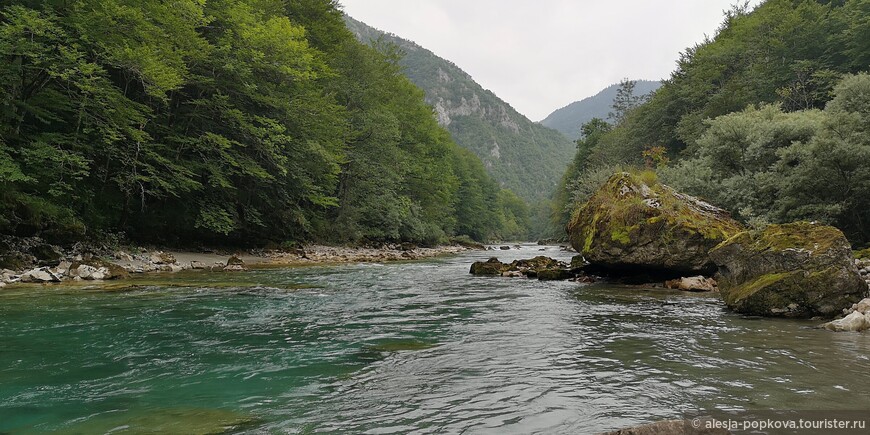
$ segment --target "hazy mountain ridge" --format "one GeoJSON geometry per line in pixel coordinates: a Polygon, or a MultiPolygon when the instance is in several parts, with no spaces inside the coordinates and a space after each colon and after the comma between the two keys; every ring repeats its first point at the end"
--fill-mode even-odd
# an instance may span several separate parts
{"type": "Polygon", "coordinates": [[[534,201],[547,197],[554,189],[566,164],[573,156],[575,145],[559,132],[531,121],[490,91],[483,88],[455,64],[410,41],[378,30],[346,16],[347,26],[363,43],[382,40],[396,45],[406,53],[401,63],[406,69],[406,74],[414,83],[425,91],[427,101],[433,106],[439,123],[450,131],[454,139],[459,145],[472,151],[482,159],[487,169],[504,187],[509,188],[527,200],[534,201]]]}
{"type": "MultiPolygon", "coordinates": [[[[619,84],[613,84],[595,95],[570,104],[553,112],[540,123],[545,126],[557,130],[570,139],[574,140],[580,138],[580,127],[593,118],[607,119],[611,106],[619,88],[619,84]]],[[[663,84],[659,81],[636,80],[635,95],[645,95],[658,89],[663,84]]]]}

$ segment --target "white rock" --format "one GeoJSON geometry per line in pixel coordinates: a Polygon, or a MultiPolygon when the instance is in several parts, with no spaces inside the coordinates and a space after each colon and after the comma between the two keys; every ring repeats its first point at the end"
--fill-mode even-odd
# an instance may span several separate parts
{"type": "Polygon", "coordinates": [[[855,311],[844,318],[832,321],[823,325],[824,328],[832,331],[841,332],[859,332],[870,328],[870,318],[859,312],[855,311]]]}
{"type": "Polygon", "coordinates": [[[41,267],[27,272],[21,275],[20,282],[31,283],[60,282],[60,278],[50,272],[49,268],[45,267],[41,267]]]}
{"type": "Polygon", "coordinates": [[[190,264],[190,268],[198,270],[203,269],[207,269],[208,265],[202,262],[198,261],[192,261],[190,264]]]}
{"type": "Polygon", "coordinates": [[[173,273],[176,273],[184,270],[185,269],[181,266],[173,264],[169,266],[170,270],[169,271],[173,273]]]}
{"type": "Polygon", "coordinates": [[[83,264],[74,269],[70,270],[70,276],[74,277],[78,277],[86,280],[90,279],[94,279],[93,274],[97,273],[98,269],[92,266],[86,265],[83,264]]]}
{"type": "Polygon", "coordinates": [[[0,282],[0,289],[1,289],[7,285],[5,282],[1,281],[0,282]]]}
{"type": "Polygon", "coordinates": [[[870,313],[870,298],[866,298],[856,304],[853,305],[853,311],[856,311],[862,314],[866,314],[870,313]]]}
{"type": "Polygon", "coordinates": [[[714,279],[701,276],[694,277],[685,277],[675,280],[667,281],[664,287],[671,289],[676,289],[685,291],[704,292],[712,292],[717,290],[717,283],[714,279]]]}

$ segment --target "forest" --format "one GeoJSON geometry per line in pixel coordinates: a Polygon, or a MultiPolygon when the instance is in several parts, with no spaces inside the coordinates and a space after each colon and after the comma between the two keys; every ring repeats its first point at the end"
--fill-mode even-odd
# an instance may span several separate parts
{"type": "Polygon", "coordinates": [[[481,240],[525,238],[529,220],[527,204],[490,178],[477,156],[457,146],[436,120],[421,91],[402,75],[399,50],[389,44],[363,45],[346,29],[338,3],[328,0],[176,0],[13,0],[0,7],[0,217],[0,234],[41,237],[55,244],[111,236],[149,243],[255,245],[268,243],[291,244],[314,240],[334,243],[403,242],[437,244],[459,235],[481,240]]]}
{"type": "MultiPolygon", "coordinates": [[[[561,235],[576,205],[585,201],[608,176],[624,168],[648,167],[657,171],[661,179],[676,188],[726,208],[736,218],[755,227],[798,220],[819,221],[839,227],[858,248],[870,241],[870,98],[870,1],[770,0],[753,9],[745,5],[732,8],[714,36],[686,50],[679,59],[676,70],[660,89],[646,99],[617,98],[611,119],[594,119],[583,126],[576,154],[552,200],[550,234],[561,235]]],[[[623,82],[623,91],[632,84],[623,82]]]]}

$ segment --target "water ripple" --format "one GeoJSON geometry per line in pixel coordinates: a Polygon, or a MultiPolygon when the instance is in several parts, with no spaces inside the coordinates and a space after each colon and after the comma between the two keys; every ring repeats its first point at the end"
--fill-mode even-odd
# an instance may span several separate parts
{"type": "MultiPolygon", "coordinates": [[[[202,283],[175,287],[171,281],[111,292],[56,289],[0,293],[0,432],[22,433],[64,429],[81,432],[122,420],[145,422],[168,413],[193,419],[219,412],[248,416],[255,423],[236,427],[240,432],[467,433],[590,433],[678,415],[695,409],[860,408],[870,407],[870,391],[852,387],[870,371],[869,335],[820,332],[807,322],[749,319],[728,313],[717,299],[707,296],[612,286],[468,276],[468,265],[490,254],[482,252],[419,263],[342,266],[260,271],[237,275],[194,275],[202,283]]],[[[538,246],[497,253],[506,261],[540,254],[538,246]]],[[[550,247],[542,254],[567,259],[568,255],[550,247]]]]}

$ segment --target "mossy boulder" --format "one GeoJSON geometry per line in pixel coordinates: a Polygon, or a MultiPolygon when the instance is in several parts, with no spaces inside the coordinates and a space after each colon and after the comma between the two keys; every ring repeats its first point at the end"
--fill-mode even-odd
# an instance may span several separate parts
{"type": "Polygon", "coordinates": [[[819,316],[829,318],[841,313],[843,309],[861,300],[868,292],[868,286],[862,279],[854,263],[850,244],[841,231],[833,227],[812,223],[800,222],[783,225],[772,225],[761,231],[747,231],[734,236],[717,247],[710,254],[719,268],[717,279],[723,300],[731,309],[744,314],[763,316],[809,318],[819,316]]]}
{"type": "Polygon", "coordinates": [[[509,264],[500,262],[497,258],[491,258],[484,262],[476,262],[472,264],[470,273],[476,275],[537,278],[541,280],[567,280],[575,277],[576,273],[572,270],[568,264],[545,256],[540,256],[530,259],[526,259],[516,260],[509,264]]]}
{"type": "Polygon", "coordinates": [[[684,195],[658,182],[654,173],[645,172],[640,174],[616,173],[573,215],[567,229],[572,247],[594,267],[610,274],[625,275],[658,273],[675,277],[702,274],[712,274],[717,269],[709,256],[709,251],[725,240],[743,230],[740,224],[733,220],[727,212],[688,195],[684,195]]]}
{"type": "Polygon", "coordinates": [[[476,262],[472,264],[470,271],[471,274],[478,275],[501,276],[502,274],[510,269],[510,265],[501,262],[496,258],[494,257],[484,262],[476,262]]]}
{"type": "Polygon", "coordinates": [[[544,256],[538,256],[531,259],[525,259],[517,260],[510,264],[513,270],[522,269],[536,269],[534,270],[557,268],[564,266],[564,264],[554,259],[544,256]]]}

